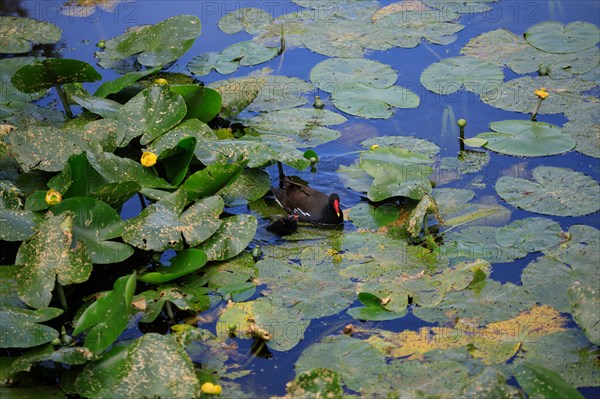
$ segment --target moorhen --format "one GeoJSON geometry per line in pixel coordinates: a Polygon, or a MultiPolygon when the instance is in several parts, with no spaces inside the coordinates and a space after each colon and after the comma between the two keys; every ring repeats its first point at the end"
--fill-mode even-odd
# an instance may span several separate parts
{"type": "Polygon", "coordinates": [[[334,193],[329,196],[323,193],[291,180],[284,176],[280,178],[280,187],[272,187],[271,191],[279,205],[287,212],[298,216],[298,221],[317,224],[334,225],[343,223],[343,215],[340,208],[340,199],[338,195],[334,193]]]}
{"type": "Polygon", "coordinates": [[[297,223],[298,219],[298,215],[294,214],[289,214],[289,215],[274,221],[267,227],[267,231],[277,234],[281,236],[289,235],[293,233],[297,230],[298,225],[297,223]]]}

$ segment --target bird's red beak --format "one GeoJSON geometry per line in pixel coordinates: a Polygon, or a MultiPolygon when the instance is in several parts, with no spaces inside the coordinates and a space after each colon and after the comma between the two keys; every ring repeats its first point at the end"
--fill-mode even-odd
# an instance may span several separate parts
{"type": "Polygon", "coordinates": [[[341,215],[340,204],[339,200],[335,199],[333,203],[334,210],[335,210],[338,217],[342,216],[341,215]]]}

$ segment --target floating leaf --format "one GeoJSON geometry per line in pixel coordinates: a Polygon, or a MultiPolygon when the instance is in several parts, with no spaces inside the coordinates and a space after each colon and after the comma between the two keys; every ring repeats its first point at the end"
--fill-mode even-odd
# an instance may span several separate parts
{"type": "Polygon", "coordinates": [[[221,111],[221,102],[222,102],[220,94],[215,90],[197,85],[170,85],[170,91],[181,95],[185,102],[186,103],[187,113],[184,119],[196,119],[206,123],[210,122],[221,111]]]}
{"type": "Polygon", "coordinates": [[[216,327],[217,335],[223,340],[229,333],[228,325],[236,325],[235,334],[241,338],[258,338],[264,340],[270,348],[280,351],[288,351],[297,345],[303,338],[310,321],[302,319],[300,310],[283,306],[264,297],[260,297],[254,301],[234,303],[226,309],[220,317],[216,327]]]}
{"type": "Polygon", "coordinates": [[[445,245],[439,249],[441,253],[451,258],[473,260],[479,258],[485,259],[493,263],[507,263],[525,257],[527,254],[526,249],[520,246],[504,247],[498,244],[496,238],[499,232],[499,228],[490,226],[472,226],[464,229],[459,232],[454,231],[446,234],[445,245]]]}
{"type": "Polygon", "coordinates": [[[360,83],[347,83],[349,84],[340,85],[332,95],[332,102],[340,110],[349,114],[367,118],[389,118],[394,114],[390,109],[391,107],[400,108],[414,108],[418,107],[420,100],[417,94],[408,89],[397,86],[393,86],[383,89],[379,89],[364,85],[360,83]]]}
{"type": "Polygon", "coordinates": [[[370,293],[363,292],[358,294],[358,300],[365,306],[361,307],[356,307],[348,309],[347,313],[356,319],[365,320],[380,321],[391,320],[403,317],[406,313],[398,313],[392,312],[384,307],[381,299],[370,293]]]}
{"type": "Polygon", "coordinates": [[[393,204],[385,204],[375,207],[369,204],[361,203],[351,208],[348,214],[348,218],[352,221],[354,225],[360,229],[376,230],[389,225],[399,219],[402,209],[393,204]]]}
{"type": "Polygon", "coordinates": [[[195,396],[200,384],[195,374],[193,365],[189,357],[184,350],[171,336],[149,333],[126,345],[116,346],[103,356],[99,361],[89,364],[78,376],[75,385],[78,393],[84,396],[99,398],[108,398],[150,397],[155,396],[174,398],[187,398],[195,396]]]}
{"type": "Polygon", "coordinates": [[[87,253],[85,245],[81,242],[74,240],[72,231],[73,217],[67,213],[55,216],[50,213],[47,217],[37,225],[36,232],[26,241],[21,244],[17,253],[15,263],[23,266],[17,276],[19,298],[32,307],[37,308],[47,307],[50,302],[55,282],[65,285],[84,282],[88,279],[92,268],[92,263],[87,253]]]}
{"type": "Polygon", "coordinates": [[[576,143],[569,135],[564,133],[559,127],[542,122],[536,122],[520,120],[505,120],[507,121],[494,122],[490,124],[490,128],[495,132],[483,133],[476,136],[476,138],[487,140],[485,147],[496,152],[517,156],[542,156],[559,154],[567,151],[575,147],[576,143]]]}
{"type": "Polygon", "coordinates": [[[226,118],[237,115],[241,112],[256,99],[266,82],[265,77],[249,77],[235,78],[214,82],[208,86],[221,94],[222,100],[222,106],[221,115],[226,118]]]}
{"type": "Polygon", "coordinates": [[[31,65],[26,65],[19,69],[12,77],[11,82],[17,89],[25,93],[33,93],[48,89],[57,85],[80,82],[93,82],[101,79],[102,77],[92,66],[85,62],[74,59],[52,58],[48,58],[37,62],[31,65]]]}
{"type": "Polygon", "coordinates": [[[58,337],[58,332],[49,326],[38,324],[55,318],[63,313],[62,309],[52,308],[45,308],[37,310],[31,310],[9,307],[3,307],[0,311],[0,322],[3,328],[0,334],[0,348],[27,348],[37,346],[49,342],[58,337]]]}
{"type": "Polygon", "coordinates": [[[189,176],[182,185],[181,187],[187,191],[188,200],[204,197],[215,194],[233,182],[239,177],[243,170],[243,166],[239,164],[213,164],[189,176]]]}
{"type": "Polygon", "coordinates": [[[193,58],[188,64],[188,70],[195,75],[202,76],[209,74],[213,69],[222,74],[229,74],[235,72],[239,66],[251,66],[266,62],[275,57],[278,52],[277,48],[266,47],[254,41],[246,41],[234,44],[226,48],[219,53],[210,52],[202,54],[193,58]]]}
{"type": "Polygon", "coordinates": [[[595,124],[591,125],[585,124],[579,124],[575,122],[567,122],[563,127],[563,132],[572,136],[576,140],[577,144],[575,150],[585,155],[596,158],[600,158],[600,124],[595,124]]]}
{"type": "Polygon", "coordinates": [[[314,67],[310,73],[310,78],[314,85],[320,89],[331,93],[335,93],[340,85],[351,83],[360,83],[375,88],[385,89],[391,86],[397,81],[397,73],[391,66],[375,61],[362,58],[333,58],[321,62],[314,67]]]}
{"type": "Polygon", "coordinates": [[[271,186],[271,179],[269,174],[265,171],[261,169],[244,169],[239,177],[231,184],[222,189],[219,193],[223,198],[226,203],[230,206],[251,202],[261,198],[268,192],[271,186]]]}
{"type": "Polygon", "coordinates": [[[410,136],[380,136],[368,139],[360,143],[364,148],[370,148],[374,145],[378,145],[380,147],[404,148],[412,152],[421,154],[430,158],[434,158],[438,154],[440,150],[439,146],[432,142],[424,139],[410,136]]]}
{"type": "Polygon", "coordinates": [[[179,123],[185,117],[187,110],[184,99],[179,94],[171,92],[168,86],[153,85],[138,94],[128,102],[122,106],[115,119],[123,126],[123,131],[119,138],[119,146],[125,146],[135,137],[142,135],[141,144],[146,144],[152,141],[179,123]]]}
{"type": "Polygon", "coordinates": [[[75,323],[75,328],[72,335],[76,335],[86,330],[88,330],[85,340],[85,346],[91,350],[94,354],[100,354],[113,343],[126,328],[129,317],[131,303],[136,285],[136,273],[118,278],[115,282],[112,290],[104,293],[93,303],[83,311],[75,323]]]}
{"type": "Polygon", "coordinates": [[[134,161],[128,158],[123,158],[109,152],[96,153],[92,152],[87,152],[87,158],[91,166],[105,179],[110,183],[118,183],[126,181],[134,182],[138,183],[141,187],[148,188],[172,188],[169,183],[153,174],[151,170],[142,166],[139,162],[134,161]]]}
{"type": "Polygon", "coordinates": [[[533,181],[521,178],[504,176],[499,179],[496,184],[496,190],[499,196],[513,206],[537,213],[559,216],[580,216],[596,212],[600,209],[600,205],[597,200],[599,193],[600,187],[595,180],[579,172],[566,168],[539,166],[532,171],[533,181]]]}
{"type": "Polygon", "coordinates": [[[584,396],[580,394],[577,390],[564,381],[560,375],[540,365],[529,363],[523,363],[515,367],[514,374],[519,384],[531,398],[538,396],[546,398],[552,397],[559,398],[563,398],[584,399],[584,396]]]}
{"type": "Polygon", "coordinates": [[[34,213],[28,210],[23,210],[1,209],[0,207],[0,240],[11,241],[24,241],[34,233],[34,228],[35,224],[34,217],[34,213]]]}
{"type": "Polygon", "coordinates": [[[203,267],[206,263],[207,259],[206,255],[203,251],[195,249],[188,249],[180,252],[174,257],[170,259],[170,266],[163,266],[151,272],[143,274],[138,277],[139,280],[148,283],[156,284],[163,283],[173,280],[191,273],[203,267]]]}
{"type": "Polygon", "coordinates": [[[326,368],[339,374],[345,385],[351,389],[361,392],[364,386],[368,385],[375,381],[386,366],[384,355],[379,352],[366,341],[346,336],[333,336],[326,338],[321,342],[312,345],[303,351],[295,365],[295,369],[297,376],[316,368],[326,368]]]}
{"type": "Polygon", "coordinates": [[[190,15],[178,15],[167,19],[155,25],[150,25],[132,28],[123,34],[107,41],[104,51],[97,52],[98,63],[104,68],[113,68],[119,65],[119,62],[135,55],[137,61],[142,65],[151,67],[165,65],[179,58],[191,47],[201,31],[201,23],[198,17],[190,15]]]}
{"type": "Polygon", "coordinates": [[[141,79],[147,76],[159,71],[161,67],[155,67],[140,71],[136,71],[130,72],[119,77],[113,80],[104,83],[94,92],[94,96],[105,98],[112,94],[116,94],[117,93],[141,79]]]}
{"type": "Polygon", "coordinates": [[[502,70],[492,63],[471,57],[451,57],[431,65],[422,72],[421,77],[421,83],[429,90],[439,94],[446,95],[452,94],[463,87],[468,90],[477,94],[482,94],[497,89],[499,85],[503,82],[504,76],[502,70]]]}
{"type": "Polygon", "coordinates": [[[261,27],[270,23],[273,18],[270,14],[258,8],[250,7],[245,7],[243,8],[239,8],[224,15],[218,22],[218,26],[224,33],[233,34],[244,31],[250,34],[255,34],[259,32],[261,27]]]}
{"type": "Polygon", "coordinates": [[[44,96],[47,92],[43,91],[27,94],[20,91],[11,83],[11,79],[17,70],[26,65],[33,64],[37,59],[34,57],[17,57],[13,58],[7,58],[0,60],[0,103],[9,103],[13,101],[22,101],[26,102],[38,99],[44,96]]]}
{"type": "Polygon", "coordinates": [[[93,262],[99,264],[107,264],[120,262],[126,259],[134,253],[133,248],[126,244],[109,240],[115,238],[120,237],[122,233],[122,220],[118,213],[106,203],[90,197],[77,197],[65,199],[51,209],[54,214],[60,214],[68,212],[73,216],[73,233],[75,237],[85,243],[88,254],[93,262]]]}
{"type": "Polygon", "coordinates": [[[198,248],[205,251],[209,260],[227,260],[237,255],[242,252],[254,237],[257,227],[257,221],[254,216],[245,214],[239,214],[223,219],[223,222],[217,231],[206,241],[198,248]]]}
{"type": "Polygon", "coordinates": [[[316,368],[300,374],[296,376],[294,380],[286,384],[286,389],[290,398],[316,399],[325,394],[327,398],[334,399],[342,399],[344,395],[339,374],[333,371],[323,368],[316,368]]]}
{"type": "Polygon", "coordinates": [[[307,104],[306,93],[314,90],[314,86],[298,78],[273,75],[261,76],[264,81],[256,98],[245,110],[252,112],[270,112],[284,109],[288,109],[307,104]]]}
{"type": "Polygon", "coordinates": [[[8,16],[0,16],[0,53],[26,53],[32,51],[32,44],[36,43],[45,44],[52,44],[58,42],[61,36],[62,32],[56,25],[46,21],[38,21],[34,19],[8,16]]]}
{"type": "Polygon", "coordinates": [[[525,219],[517,220],[506,226],[499,228],[496,234],[496,240],[501,247],[510,248],[519,248],[528,253],[540,251],[553,247],[561,241],[561,229],[560,224],[549,219],[543,218],[527,218],[525,219]]]}
{"type": "Polygon", "coordinates": [[[247,125],[252,127],[264,136],[268,136],[281,141],[292,143],[300,147],[313,147],[336,139],[340,136],[340,132],[324,127],[326,126],[337,125],[345,122],[346,118],[340,115],[330,111],[311,108],[294,108],[289,109],[265,113],[256,116],[246,121],[247,125]]]}
{"type": "Polygon", "coordinates": [[[600,41],[600,31],[596,25],[587,22],[579,21],[572,22],[565,26],[562,23],[554,21],[544,21],[529,28],[525,33],[525,38],[529,44],[543,51],[551,53],[575,53],[594,46],[600,41]]]}

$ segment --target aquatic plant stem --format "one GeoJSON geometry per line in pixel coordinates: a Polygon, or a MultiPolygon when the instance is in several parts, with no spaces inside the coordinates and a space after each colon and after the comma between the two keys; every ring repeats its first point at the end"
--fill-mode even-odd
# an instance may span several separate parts
{"type": "Polygon", "coordinates": [[[57,293],[61,304],[61,306],[64,310],[68,310],[68,306],[64,290],[62,285],[57,280],[55,284],[57,293]]]}
{"type": "Polygon", "coordinates": [[[168,301],[165,301],[165,306],[169,320],[170,322],[174,322],[174,314],[171,305],[170,301],[166,300],[168,301]]]}
{"type": "Polygon", "coordinates": [[[144,198],[142,194],[138,192],[137,194],[141,204],[142,209],[145,209],[146,207],[145,199],[144,198]]]}
{"type": "Polygon", "coordinates": [[[54,86],[56,89],[59,97],[64,108],[66,114],[69,119],[73,119],[73,114],[68,102],[68,99],[65,93],[62,89],[62,88],[58,83],[54,86]]]}
{"type": "Polygon", "coordinates": [[[541,105],[543,101],[543,98],[538,98],[538,101],[532,114],[530,118],[530,120],[536,122],[537,120],[537,115],[540,109],[541,105]]]}

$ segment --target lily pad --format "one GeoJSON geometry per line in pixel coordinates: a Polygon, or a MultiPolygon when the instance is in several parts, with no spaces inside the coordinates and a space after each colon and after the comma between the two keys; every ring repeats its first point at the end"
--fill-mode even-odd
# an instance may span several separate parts
{"type": "Polygon", "coordinates": [[[139,280],[148,283],[157,284],[167,282],[189,274],[203,267],[206,263],[207,259],[206,255],[203,251],[195,249],[188,249],[180,252],[174,257],[170,259],[170,266],[163,266],[151,272],[143,274],[138,277],[139,280]]]}
{"type": "Polygon", "coordinates": [[[554,397],[580,399],[584,399],[584,396],[579,393],[576,389],[563,380],[559,374],[540,365],[527,363],[523,363],[515,367],[514,374],[519,384],[529,396],[554,397]]]}
{"type": "Polygon", "coordinates": [[[357,82],[375,88],[383,89],[391,86],[397,81],[397,74],[395,70],[388,65],[377,61],[360,58],[333,58],[321,62],[314,67],[310,73],[310,78],[314,85],[320,89],[331,93],[335,93],[340,85],[357,82]]]}
{"type": "Polygon", "coordinates": [[[165,65],[179,58],[191,47],[201,31],[201,22],[197,16],[187,15],[178,15],[167,19],[157,24],[132,28],[123,34],[107,41],[104,51],[97,52],[98,63],[104,68],[116,68],[122,60],[133,57],[142,65],[151,67],[165,65]]]}
{"type": "Polygon", "coordinates": [[[341,335],[329,337],[318,343],[309,346],[300,356],[295,365],[295,370],[298,375],[316,368],[326,368],[339,374],[344,384],[351,389],[361,392],[362,388],[378,378],[381,372],[386,366],[384,355],[379,352],[366,341],[341,335]]]}
{"type": "Polygon", "coordinates": [[[78,393],[84,396],[98,398],[114,398],[145,397],[156,396],[174,398],[187,398],[195,396],[201,385],[196,376],[192,362],[182,347],[171,336],[149,333],[126,345],[119,345],[112,349],[98,361],[89,364],[78,376],[75,385],[78,393]]]}
{"type": "Polygon", "coordinates": [[[269,174],[265,171],[261,169],[244,169],[239,177],[230,185],[219,191],[219,195],[221,195],[226,203],[230,206],[245,204],[261,198],[268,192],[271,186],[271,179],[269,174]]]}
{"type": "Polygon", "coordinates": [[[65,212],[71,212],[73,219],[73,235],[78,239],[85,243],[88,254],[93,262],[99,264],[107,264],[120,262],[126,259],[134,253],[133,248],[126,244],[109,240],[115,238],[120,237],[122,233],[122,219],[116,211],[106,203],[90,197],[76,197],[65,199],[51,209],[54,214],[61,214],[65,212]]]}
{"type": "Polygon", "coordinates": [[[95,152],[87,152],[87,157],[90,164],[103,178],[110,183],[118,183],[128,181],[137,183],[144,188],[171,188],[170,184],[155,175],[147,168],[143,167],[140,163],[127,158],[123,158],[109,152],[93,153],[95,152]]]}
{"type": "Polygon", "coordinates": [[[0,240],[11,241],[24,241],[34,233],[35,220],[34,213],[28,210],[23,210],[1,209],[0,207],[0,240]]]}
{"type": "Polygon", "coordinates": [[[264,84],[262,85],[257,97],[245,110],[252,112],[270,112],[278,110],[294,108],[303,105],[307,103],[306,94],[314,89],[313,85],[297,78],[291,77],[271,75],[261,76],[264,80],[264,84]]]}
{"type": "Polygon", "coordinates": [[[73,238],[73,216],[67,213],[55,216],[49,213],[47,217],[37,225],[35,233],[26,241],[21,244],[17,253],[15,263],[23,266],[17,276],[19,298],[32,307],[37,308],[47,307],[50,303],[55,282],[65,285],[84,282],[88,279],[92,269],[92,262],[87,253],[85,245],[73,238]]]}
{"type": "Polygon", "coordinates": [[[587,49],[596,45],[600,40],[600,31],[596,25],[587,22],[579,21],[572,22],[565,26],[561,23],[556,21],[544,21],[529,28],[525,34],[525,39],[533,46],[543,51],[551,53],[575,53],[587,49]]]}
{"type": "Polygon", "coordinates": [[[17,70],[11,79],[11,83],[19,90],[25,93],[33,93],[48,89],[57,85],[79,82],[91,82],[100,80],[102,77],[90,64],[76,59],[48,58],[30,65],[26,65],[17,70]]]}
{"type": "Polygon", "coordinates": [[[0,16],[0,53],[26,53],[31,51],[32,45],[36,43],[43,44],[52,44],[58,42],[63,32],[55,25],[46,21],[39,21],[31,18],[27,18],[7,16],[0,16]]]}
{"type": "Polygon", "coordinates": [[[298,375],[294,380],[286,384],[286,389],[290,398],[316,399],[325,394],[327,398],[334,399],[339,399],[344,397],[343,391],[339,374],[333,371],[323,368],[317,368],[298,375]]]}
{"type": "Polygon", "coordinates": [[[538,122],[519,120],[508,120],[490,123],[490,128],[495,132],[483,133],[479,134],[474,138],[486,140],[484,147],[503,154],[518,156],[543,156],[559,154],[574,148],[576,143],[571,136],[565,133],[557,126],[542,122],[538,122]]]}
{"type": "Polygon", "coordinates": [[[396,319],[404,316],[406,314],[400,313],[392,312],[384,307],[381,299],[370,293],[363,292],[358,294],[358,299],[364,306],[360,307],[356,307],[348,309],[347,313],[356,319],[363,320],[382,321],[396,319]]]}
{"type": "Polygon", "coordinates": [[[0,336],[0,348],[27,348],[37,346],[49,342],[58,337],[58,332],[49,326],[38,324],[55,318],[64,312],[60,309],[54,308],[45,308],[37,310],[30,310],[3,306],[0,312],[0,321],[3,327],[0,336]]]}
{"type": "Polygon", "coordinates": [[[504,76],[502,70],[492,63],[471,57],[451,57],[431,65],[422,72],[421,77],[421,83],[429,90],[442,95],[448,95],[457,91],[462,87],[477,94],[482,94],[496,89],[503,82],[504,76]]]}
{"type": "Polygon", "coordinates": [[[519,248],[529,253],[544,250],[554,246],[560,242],[562,230],[560,224],[549,219],[543,218],[527,218],[525,219],[517,220],[506,226],[502,227],[497,231],[496,238],[499,245],[508,248],[519,248]]]}
{"type": "Polygon", "coordinates": [[[9,103],[13,101],[22,101],[26,102],[38,99],[44,96],[47,92],[43,91],[32,93],[27,94],[20,91],[11,83],[11,79],[17,70],[26,65],[33,64],[37,59],[34,57],[16,57],[14,58],[8,58],[0,60],[0,103],[9,103]]]}
{"type": "Polygon", "coordinates": [[[439,146],[432,142],[424,139],[410,136],[380,136],[368,139],[360,143],[364,148],[370,148],[374,145],[381,147],[386,147],[403,148],[413,152],[421,154],[430,158],[434,158],[438,154],[440,150],[439,146]]]}
{"type": "Polygon", "coordinates": [[[496,184],[496,190],[499,196],[507,202],[516,207],[530,211],[548,215],[563,216],[581,216],[596,212],[600,209],[600,205],[597,200],[600,192],[600,187],[595,180],[579,172],[566,168],[539,166],[532,171],[533,181],[521,178],[504,176],[499,179],[496,184]]]}
{"type": "Polygon", "coordinates": [[[226,260],[235,256],[244,251],[249,242],[254,238],[258,224],[257,220],[253,215],[241,214],[225,218],[217,231],[198,248],[205,251],[209,260],[226,260]]]}
{"type": "Polygon", "coordinates": [[[525,249],[519,246],[504,247],[498,244],[496,237],[499,232],[499,228],[490,226],[473,226],[466,228],[459,232],[454,231],[447,234],[444,246],[439,249],[441,253],[449,257],[454,258],[472,260],[481,258],[493,263],[507,263],[524,257],[528,254],[525,249]]]}
{"type": "Polygon", "coordinates": [[[247,41],[234,44],[226,48],[219,53],[211,52],[205,53],[195,57],[188,63],[188,70],[195,75],[202,76],[209,74],[213,69],[222,74],[229,74],[235,72],[239,66],[251,66],[260,64],[268,61],[275,57],[278,52],[277,48],[266,47],[254,41],[247,41]]]}
{"type": "Polygon", "coordinates": [[[575,150],[585,155],[596,158],[600,158],[600,124],[594,124],[590,125],[586,124],[580,124],[572,122],[567,122],[563,127],[563,132],[571,135],[576,140],[577,144],[575,150]]]}
{"type": "Polygon", "coordinates": [[[381,118],[385,119],[390,117],[394,114],[390,107],[401,108],[415,108],[419,106],[420,100],[417,94],[410,90],[399,86],[393,86],[383,89],[374,88],[360,83],[349,83],[338,86],[336,91],[332,95],[332,102],[340,110],[349,114],[366,118],[381,118]]]}
{"type": "Polygon", "coordinates": [[[313,147],[336,139],[341,135],[338,131],[327,128],[325,126],[337,125],[345,122],[346,118],[340,115],[330,111],[311,108],[295,108],[265,113],[261,114],[246,121],[247,125],[252,127],[263,135],[279,140],[292,143],[300,147],[313,147]]]}
{"type": "Polygon", "coordinates": [[[93,303],[84,310],[78,318],[74,325],[73,335],[76,335],[86,330],[88,330],[85,340],[85,346],[91,350],[94,354],[100,354],[113,343],[126,328],[129,317],[131,303],[136,285],[136,273],[118,278],[115,282],[112,290],[104,293],[93,303]]]}
{"type": "Polygon", "coordinates": [[[224,32],[230,34],[235,34],[243,30],[247,33],[252,34],[257,34],[262,26],[270,24],[273,17],[268,13],[259,8],[249,7],[245,7],[243,8],[239,8],[224,15],[218,22],[218,27],[224,32]]]}
{"type": "Polygon", "coordinates": [[[402,210],[397,206],[393,204],[383,204],[377,207],[367,204],[361,203],[351,208],[348,214],[348,217],[358,229],[363,229],[376,230],[382,227],[388,226],[399,219],[402,210]]]}

